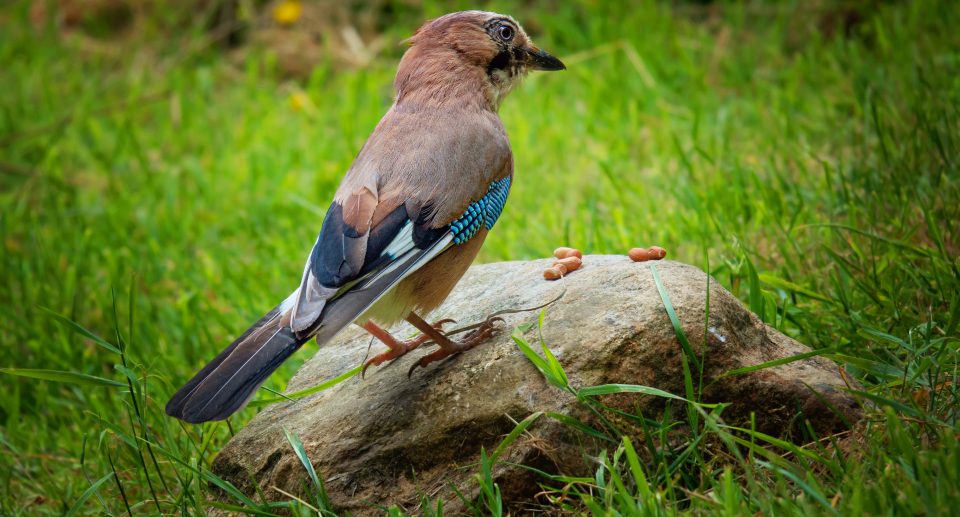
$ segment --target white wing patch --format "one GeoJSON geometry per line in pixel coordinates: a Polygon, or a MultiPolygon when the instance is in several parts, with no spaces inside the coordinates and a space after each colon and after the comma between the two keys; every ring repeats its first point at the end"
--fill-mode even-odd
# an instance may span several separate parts
{"type": "MultiPolygon", "coordinates": [[[[292,330],[299,333],[307,329],[317,321],[327,301],[337,290],[322,286],[313,274],[312,269],[312,252],[305,265],[302,280],[300,286],[288,299],[283,302],[282,306],[290,305],[292,318],[290,324],[292,330]]],[[[319,241],[319,234],[314,245],[315,248],[319,241]]]]}
{"type": "Polygon", "coordinates": [[[278,312],[282,314],[290,310],[296,305],[296,301],[299,295],[300,289],[299,287],[291,293],[279,306],[278,312]]]}
{"type": "MultiPolygon", "coordinates": [[[[408,265],[401,275],[391,281],[375,298],[371,299],[361,311],[356,314],[358,316],[370,308],[379,300],[389,292],[400,282],[415,272],[451,246],[453,239],[452,234],[448,233],[443,237],[414,262],[408,265]]],[[[402,266],[407,260],[395,260],[386,267],[375,273],[364,281],[352,291],[360,292],[376,284],[379,279],[391,273],[402,266]]]]}
{"type": "Polygon", "coordinates": [[[412,222],[408,220],[403,227],[384,250],[383,253],[388,255],[392,258],[397,258],[414,248],[413,235],[413,226],[412,222]]]}

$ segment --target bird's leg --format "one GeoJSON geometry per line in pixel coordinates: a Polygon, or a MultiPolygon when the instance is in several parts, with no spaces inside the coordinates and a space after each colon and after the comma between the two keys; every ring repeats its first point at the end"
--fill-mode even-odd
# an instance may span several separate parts
{"type": "Polygon", "coordinates": [[[433,341],[439,345],[439,349],[423,357],[410,368],[408,376],[418,367],[424,367],[431,363],[473,348],[488,339],[493,334],[495,322],[504,320],[499,317],[489,317],[475,329],[469,333],[461,340],[453,341],[439,330],[429,324],[412,311],[405,319],[412,325],[420,330],[433,341]]]}
{"type": "MultiPolygon", "coordinates": [[[[377,325],[372,321],[368,321],[361,326],[368,332],[380,341],[388,346],[391,349],[373,357],[364,363],[361,374],[363,375],[368,367],[372,365],[379,365],[386,361],[397,359],[426,342],[433,338],[425,333],[415,338],[408,340],[398,340],[386,330],[377,325]]],[[[445,323],[456,323],[451,319],[445,319],[437,322],[432,326],[426,325],[432,329],[439,331],[445,323]]]]}

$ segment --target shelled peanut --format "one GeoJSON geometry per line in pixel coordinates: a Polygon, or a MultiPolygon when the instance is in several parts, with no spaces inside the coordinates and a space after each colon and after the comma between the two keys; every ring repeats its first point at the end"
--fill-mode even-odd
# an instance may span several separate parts
{"type": "Polygon", "coordinates": [[[666,255],[666,250],[658,246],[653,246],[649,248],[633,248],[629,250],[628,255],[630,259],[636,262],[641,262],[651,260],[662,260],[666,255]]]}
{"type": "Polygon", "coordinates": [[[566,247],[559,247],[554,252],[554,256],[557,260],[554,261],[550,268],[546,269],[543,274],[544,278],[548,280],[556,280],[561,278],[565,275],[578,269],[582,266],[582,253],[578,249],[566,247]]]}
{"type": "Polygon", "coordinates": [[[574,256],[582,260],[583,256],[580,250],[575,248],[565,247],[558,247],[554,252],[554,257],[558,259],[564,259],[568,257],[574,256]]]}

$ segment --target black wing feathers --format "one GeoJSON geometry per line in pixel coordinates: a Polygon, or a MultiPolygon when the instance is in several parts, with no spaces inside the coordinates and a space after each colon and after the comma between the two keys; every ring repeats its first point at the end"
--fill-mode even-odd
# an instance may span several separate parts
{"type": "Polygon", "coordinates": [[[319,237],[311,253],[310,260],[313,274],[323,287],[339,287],[374,270],[395,258],[382,254],[400,234],[408,223],[413,223],[413,244],[420,249],[425,249],[435,242],[446,232],[446,228],[431,228],[430,207],[410,202],[399,205],[369,227],[366,233],[345,221],[344,206],[335,202],[330,207],[325,217],[319,237]]]}
{"type": "Polygon", "coordinates": [[[364,260],[358,276],[362,276],[386,264],[393,258],[383,253],[390,244],[402,230],[409,220],[404,206],[398,206],[390,212],[377,224],[370,228],[364,260]]]}
{"type": "Polygon", "coordinates": [[[406,204],[406,208],[409,219],[413,222],[413,241],[415,246],[421,249],[425,249],[438,240],[447,232],[448,228],[445,226],[438,228],[432,227],[434,210],[432,205],[428,203],[424,204],[408,201],[406,204]]]}
{"type": "Polygon", "coordinates": [[[324,219],[319,237],[311,253],[310,260],[313,273],[319,283],[326,287],[340,287],[356,277],[362,268],[368,247],[369,233],[361,231],[344,220],[343,205],[335,202],[330,207],[324,219]]]}

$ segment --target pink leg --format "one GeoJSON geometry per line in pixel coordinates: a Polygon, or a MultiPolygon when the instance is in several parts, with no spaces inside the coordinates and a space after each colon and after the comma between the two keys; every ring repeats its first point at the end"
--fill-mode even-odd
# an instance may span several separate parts
{"type": "MultiPolygon", "coordinates": [[[[394,360],[402,356],[433,338],[429,334],[423,334],[411,340],[398,340],[387,331],[371,321],[369,321],[361,326],[373,336],[388,346],[389,350],[373,357],[365,362],[361,373],[363,375],[368,367],[372,365],[379,365],[385,362],[394,360]]],[[[427,326],[434,330],[442,329],[443,324],[454,322],[452,319],[445,319],[435,323],[434,326],[427,326]]]]}
{"type": "Polygon", "coordinates": [[[453,341],[438,329],[430,325],[412,311],[405,319],[439,345],[439,349],[423,357],[409,369],[408,376],[418,367],[425,367],[429,364],[473,348],[488,339],[494,333],[494,324],[498,321],[503,322],[502,318],[496,317],[488,318],[477,328],[469,333],[461,341],[453,341]]]}

